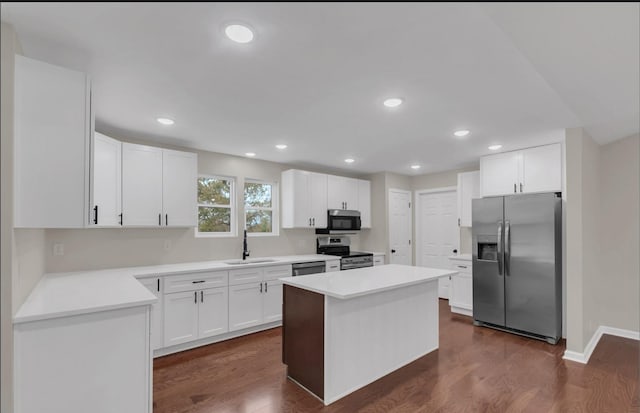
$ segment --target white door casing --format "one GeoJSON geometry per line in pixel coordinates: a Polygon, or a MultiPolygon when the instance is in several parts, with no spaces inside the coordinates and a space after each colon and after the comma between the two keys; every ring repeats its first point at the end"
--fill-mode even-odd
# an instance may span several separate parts
{"type": "MultiPolygon", "coordinates": [[[[445,269],[450,269],[450,263],[448,258],[454,250],[459,248],[459,232],[457,224],[457,194],[455,186],[440,189],[416,192],[416,265],[420,266],[445,269]]],[[[449,278],[439,279],[439,297],[449,299],[449,278]]]]}
{"type": "Polygon", "coordinates": [[[389,189],[389,231],[390,263],[397,264],[412,265],[412,252],[411,248],[412,238],[411,192],[409,191],[394,189],[389,189]]]}

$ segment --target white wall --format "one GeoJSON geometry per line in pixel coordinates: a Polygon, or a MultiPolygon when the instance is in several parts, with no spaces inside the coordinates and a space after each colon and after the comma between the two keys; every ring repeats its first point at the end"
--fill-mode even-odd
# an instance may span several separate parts
{"type": "Polygon", "coordinates": [[[597,277],[593,280],[589,303],[584,304],[589,306],[596,325],[601,325],[635,331],[640,331],[640,165],[640,135],[634,135],[602,146],[600,156],[600,187],[599,210],[600,214],[598,239],[600,265],[597,277]]]}
{"type": "Polygon", "coordinates": [[[0,412],[12,412],[12,359],[13,355],[12,306],[13,239],[13,148],[14,130],[13,126],[14,70],[14,59],[17,41],[13,27],[2,22],[0,39],[1,43],[0,58],[1,71],[0,88],[0,105],[2,109],[0,113],[0,175],[2,192],[0,191],[0,338],[0,404],[0,412]]]}

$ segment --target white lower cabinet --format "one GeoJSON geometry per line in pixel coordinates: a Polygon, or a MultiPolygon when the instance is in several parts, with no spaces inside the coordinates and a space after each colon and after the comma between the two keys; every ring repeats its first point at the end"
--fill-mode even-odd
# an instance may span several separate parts
{"type": "Polygon", "coordinates": [[[158,298],[158,302],[151,306],[151,326],[150,331],[152,351],[163,347],[164,340],[163,329],[164,331],[163,314],[162,280],[159,276],[154,278],[145,278],[139,280],[148,290],[158,298]]]}
{"type": "Polygon", "coordinates": [[[258,283],[254,283],[229,286],[229,329],[232,331],[251,327],[262,323],[263,306],[262,299],[262,282],[258,283]]]}
{"type": "Polygon", "coordinates": [[[279,280],[264,281],[264,300],[263,318],[265,323],[282,320],[283,289],[282,285],[284,284],[279,280]]]}
{"type": "Polygon", "coordinates": [[[374,254],[373,259],[373,265],[376,266],[380,265],[384,265],[385,261],[385,254],[374,254]]]}
{"type": "Polygon", "coordinates": [[[209,337],[224,333],[228,331],[228,290],[226,287],[214,288],[199,291],[200,303],[198,307],[198,338],[209,337]]]}
{"type": "Polygon", "coordinates": [[[329,272],[340,271],[340,259],[337,259],[333,260],[326,260],[325,272],[329,272]]]}
{"type": "Polygon", "coordinates": [[[228,331],[227,323],[228,313],[228,301],[227,286],[209,289],[165,294],[164,316],[164,346],[166,347],[220,334],[228,331]]]}
{"type": "Polygon", "coordinates": [[[458,271],[458,274],[451,276],[449,288],[449,304],[452,312],[472,316],[473,312],[473,294],[472,271],[472,264],[470,260],[450,258],[452,270],[458,271]]]}
{"type": "Polygon", "coordinates": [[[278,278],[291,276],[292,272],[291,265],[279,265],[275,266],[257,268],[233,270],[229,271],[229,331],[239,330],[270,322],[282,320],[282,283],[278,278]]]}
{"type": "Polygon", "coordinates": [[[198,314],[197,291],[188,291],[184,292],[165,294],[164,311],[164,346],[166,347],[191,341],[197,339],[198,333],[198,314]]]}

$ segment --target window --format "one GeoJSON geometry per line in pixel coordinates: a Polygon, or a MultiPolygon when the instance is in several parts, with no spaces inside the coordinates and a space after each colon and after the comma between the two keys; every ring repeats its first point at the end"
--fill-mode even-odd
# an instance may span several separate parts
{"type": "Polygon", "coordinates": [[[198,179],[198,226],[196,230],[196,235],[201,236],[235,236],[235,201],[234,178],[207,176],[200,176],[198,179]]]}
{"type": "Polygon", "coordinates": [[[244,187],[245,219],[245,226],[247,233],[269,235],[278,235],[278,226],[277,219],[278,215],[277,206],[277,188],[275,184],[271,183],[247,180],[244,187]]]}

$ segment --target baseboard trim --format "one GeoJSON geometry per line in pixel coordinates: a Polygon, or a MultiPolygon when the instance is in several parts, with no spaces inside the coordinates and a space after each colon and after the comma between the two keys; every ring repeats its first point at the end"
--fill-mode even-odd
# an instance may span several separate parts
{"type": "Polygon", "coordinates": [[[595,348],[602,337],[603,334],[605,334],[637,340],[640,340],[640,332],[636,331],[622,329],[606,326],[599,326],[586,346],[583,353],[567,350],[564,352],[563,359],[581,363],[583,364],[587,364],[595,348]]]}

